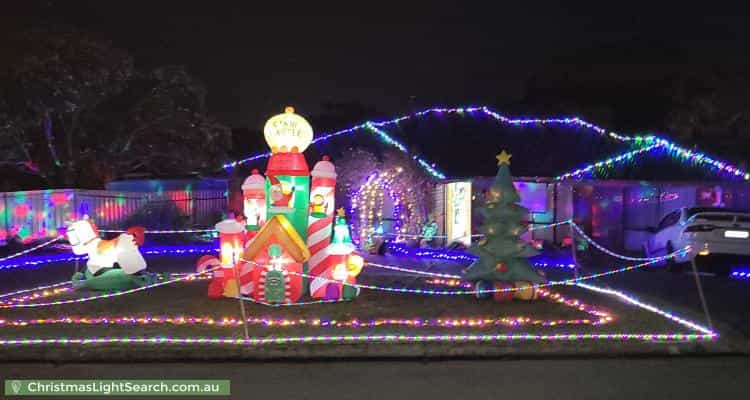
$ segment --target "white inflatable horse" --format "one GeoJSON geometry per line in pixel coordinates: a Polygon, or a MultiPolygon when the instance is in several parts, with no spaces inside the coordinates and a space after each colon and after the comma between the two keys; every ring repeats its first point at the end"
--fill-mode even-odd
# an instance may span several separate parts
{"type": "Polygon", "coordinates": [[[81,255],[88,254],[87,268],[91,274],[95,274],[100,270],[106,268],[112,268],[116,262],[125,274],[134,274],[146,268],[146,262],[137,247],[143,243],[144,235],[144,227],[131,227],[126,232],[111,240],[104,240],[99,237],[98,230],[95,224],[85,216],[83,220],[73,222],[67,227],[66,234],[75,255],[81,255]]]}

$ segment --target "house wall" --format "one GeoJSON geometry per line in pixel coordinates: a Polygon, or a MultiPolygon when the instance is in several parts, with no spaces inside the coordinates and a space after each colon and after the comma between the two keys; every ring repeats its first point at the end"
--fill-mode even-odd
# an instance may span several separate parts
{"type": "MultiPolygon", "coordinates": [[[[521,203],[531,211],[526,221],[532,226],[548,224],[572,219],[590,236],[609,248],[619,251],[639,252],[650,233],[648,229],[656,226],[663,216],[678,208],[694,206],[718,206],[750,210],[750,184],[741,182],[657,182],[589,180],[554,182],[550,179],[528,178],[516,178],[514,183],[522,199],[521,203]]],[[[482,223],[477,211],[484,201],[483,191],[490,187],[494,177],[471,177],[473,195],[473,221],[474,231],[482,223]]],[[[542,229],[531,232],[527,237],[554,243],[561,243],[570,236],[570,226],[562,225],[553,229],[542,229]]],[[[444,203],[435,201],[436,216],[444,215],[444,203]]],[[[441,193],[440,187],[445,185],[440,183],[435,193],[441,193]]]]}

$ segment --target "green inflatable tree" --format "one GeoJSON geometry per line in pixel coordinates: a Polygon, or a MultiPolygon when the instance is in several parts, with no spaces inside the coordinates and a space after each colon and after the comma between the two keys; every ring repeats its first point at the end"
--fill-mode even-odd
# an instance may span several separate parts
{"type": "Polygon", "coordinates": [[[520,197],[513,184],[509,168],[511,155],[503,151],[497,156],[499,168],[494,181],[487,193],[484,206],[480,208],[480,212],[485,219],[480,230],[485,236],[468,251],[480,258],[469,267],[464,275],[464,279],[475,281],[506,281],[510,282],[527,281],[538,283],[544,282],[544,278],[535,270],[527,258],[538,254],[536,250],[528,244],[520,240],[520,236],[525,230],[522,220],[529,210],[519,204],[520,197]]]}

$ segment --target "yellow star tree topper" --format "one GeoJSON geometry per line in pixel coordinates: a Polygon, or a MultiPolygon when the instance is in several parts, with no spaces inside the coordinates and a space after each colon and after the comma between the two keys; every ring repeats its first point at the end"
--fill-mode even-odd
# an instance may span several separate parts
{"type": "Polygon", "coordinates": [[[497,165],[500,165],[505,164],[510,165],[510,160],[512,156],[512,155],[508,153],[504,150],[501,150],[503,151],[496,156],[498,163],[497,165]]]}

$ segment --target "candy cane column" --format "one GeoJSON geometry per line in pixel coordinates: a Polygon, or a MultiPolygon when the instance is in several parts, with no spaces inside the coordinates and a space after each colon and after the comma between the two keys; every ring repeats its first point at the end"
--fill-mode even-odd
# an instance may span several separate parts
{"type": "MultiPolygon", "coordinates": [[[[311,173],[310,212],[308,219],[307,245],[311,255],[308,264],[309,274],[316,277],[331,278],[333,265],[328,262],[326,249],[331,241],[335,197],[336,171],[328,156],[323,156],[322,160],[316,163],[311,173]]],[[[325,298],[325,288],[313,279],[310,284],[310,295],[314,298],[325,298]]]]}

